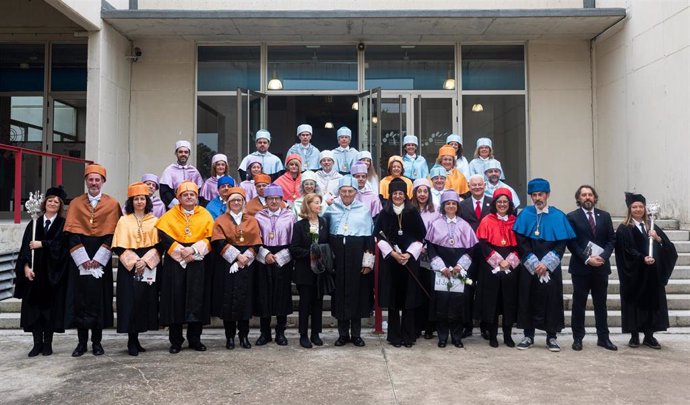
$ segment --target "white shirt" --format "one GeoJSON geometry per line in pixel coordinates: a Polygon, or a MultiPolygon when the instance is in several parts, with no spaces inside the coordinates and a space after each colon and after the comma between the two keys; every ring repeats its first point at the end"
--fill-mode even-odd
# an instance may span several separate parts
{"type": "Polygon", "coordinates": [[[241,221],[243,213],[242,211],[236,214],[231,211],[229,211],[229,213],[237,225],[241,223],[241,221]]]}
{"type": "Polygon", "coordinates": [[[584,208],[581,208],[583,212],[584,212],[587,219],[589,220],[589,214],[587,213],[591,212],[592,213],[592,217],[595,224],[596,226],[596,216],[594,211],[593,210],[589,211],[584,208]]]}
{"type": "Polygon", "coordinates": [[[89,202],[94,209],[100,200],[102,196],[102,193],[100,193],[96,196],[92,196],[89,194],[87,194],[89,199],[89,202]]]}

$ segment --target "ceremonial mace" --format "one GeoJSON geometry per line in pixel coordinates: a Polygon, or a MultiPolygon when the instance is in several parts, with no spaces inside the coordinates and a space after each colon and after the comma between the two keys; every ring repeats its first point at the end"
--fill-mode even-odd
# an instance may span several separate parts
{"type": "MultiPolygon", "coordinates": [[[[408,271],[410,275],[411,275],[418,285],[429,299],[431,299],[431,297],[427,290],[425,288],[411,269],[405,264],[404,266],[408,271]]],[[[396,247],[399,251],[399,247],[396,245],[391,244],[391,243],[388,239],[382,229],[379,233],[383,240],[390,244],[395,250],[396,247]]]]}
{"type": "MultiPolygon", "coordinates": [[[[647,211],[650,221],[650,230],[654,230],[654,222],[659,213],[660,209],[660,204],[657,202],[650,202],[646,207],[647,211]]],[[[649,256],[653,258],[653,241],[654,241],[653,237],[649,236],[649,256]]]]}
{"type": "MultiPolygon", "coordinates": [[[[32,220],[32,241],[35,240],[36,230],[36,223],[37,219],[41,216],[41,204],[43,197],[40,191],[37,190],[33,193],[29,192],[29,199],[26,201],[25,206],[27,213],[31,216],[32,220]]],[[[31,248],[31,268],[33,272],[34,266],[34,258],[35,250],[31,248]]]]}

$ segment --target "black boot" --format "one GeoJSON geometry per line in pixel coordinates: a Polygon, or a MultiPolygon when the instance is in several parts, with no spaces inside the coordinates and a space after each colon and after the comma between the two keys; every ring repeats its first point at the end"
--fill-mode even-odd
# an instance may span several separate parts
{"type": "Polygon", "coordinates": [[[503,328],[503,334],[504,344],[509,347],[515,347],[515,343],[513,339],[512,338],[512,328],[503,328]]]}
{"type": "Polygon", "coordinates": [[[128,336],[128,341],[127,345],[128,353],[131,356],[138,356],[139,350],[138,352],[137,343],[137,333],[129,333],[128,336]]]}
{"type": "Polygon", "coordinates": [[[28,357],[34,357],[41,353],[43,349],[43,336],[42,331],[38,330],[39,331],[34,331],[32,332],[33,340],[33,346],[31,350],[28,354],[28,357]]]}
{"type": "Polygon", "coordinates": [[[79,341],[77,346],[72,353],[72,357],[79,357],[83,355],[87,349],[88,335],[88,329],[78,329],[78,339],[79,341]]]}
{"type": "Polygon", "coordinates": [[[141,345],[139,340],[138,337],[138,333],[135,340],[135,343],[138,351],[141,352],[146,352],[146,349],[141,345]]]}
{"type": "Polygon", "coordinates": [[[43,332],[43,346],[42,355],[44,356],[48,356],[53,354],[52,346],[53,336],[53,332],[43,332]]]}
{"type": "Polygon", "coordinates": [[[300,345],[304,348],[308,348],[308,349],[313,347],[311,342],[308,338],[306,334],[300,334],[300,345]]]}
{"type": "Polygon", "coordinates": [[[323,342],[319,335],[319,333],[312,332],[311,337],[310,339],[313,344],[317,346],[322,346],[323,344],[323,342]]]}

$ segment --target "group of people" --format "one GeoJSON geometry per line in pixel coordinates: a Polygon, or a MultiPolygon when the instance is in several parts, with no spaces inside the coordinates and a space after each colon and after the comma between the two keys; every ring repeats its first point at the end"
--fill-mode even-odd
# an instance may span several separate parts
{"type": "Polygon", "coordinates": [[[544,179],[530,179],[527,192],[533,204],[517,212],[518,195],[503,182],[501,164],[493,157],[490,139],[479,139],[476,158],[468,164],[462,153],[462,137],[451,135],[439,151],[438,164],[430,169],[416,153],[417,139],[411,135],[404,138],[406,155],[390,157],[387,176],[379,180],[369,152],[350,149],[351,131],[345,127],[338,129],[338,149],[320,152],[310,144],[311,126],[301,124],[296,133],[301,141],[290,149],[284,164],[268,151],[271,134],[263,129],[256,134],[256,149],[238,167],[242,182],[230,178],[227,157],[219,154],[212,158],[212,176],[205,181],[189,161],[191,144],[178,140],[175,150],[177,162],[167,167],[160,177],[148,173],[128,187],[124,210],[115,199],[101,192],[107,177],[105,167],[93,163],[84,169],[86,193],[72,199],[65,217],[66,194],[60,186],[47,189],[34,237],[32,223],[27,226],[17,263],[15,296],[22,298],[21,327],[33,334],[34,344],[28,356],[51,355],[53,334],[72,327],[78,330],[78,343],[72,354],[75,358],[86,353],[90,329],[93,355],[103,355],[102,330],[113,326],[113,252],[117,254],[117,332],[128,334],[127,352],[134,357],[144,351],[138,334],[168,326],[171,354],[183,350],[185,324],[189,349],[206,351],[200,336],[213,315],[223,320],[227,349],[253,347],[248,339],[250,318],[260,318],[260,335],[253,345],[286,344],[287,316],[293,312],[292,283],[298,288],[300,346],[321,346],[323,296],[331,295],[331,314],[337,319],[339,336],[333,345],[366,346],[361,334],[361,319],[371,316],[375,294],[388,316],[387,341],[395,347],[412,347],[420,335],[430,339],[437,333],[439,347],[463,347],[462,339],[472,335],[474,320],[492,347],[498,347],[499,321],[506,346],[515,347],[511,330],[516,326],[525,332],[517,347],[526,350],[534,344],[535,328],[546,331],[548,350],[560,351],[556,336],[564,327],[563,291],[561,261],[567,246],[572,254],[569,267],[573,282],[573,350],[582,350],[585,304],[590,291],[593,297],[599,346],[616,351],[608,336],[606,300],[610,258],[615,251],[621,286],[623,333],[631,333],[630,346],[644,345],[661,348],[653,333],[669,327],[665,287],[678,258],[674,246],[659,227],[650,228],[643,195],[626,193],[628,215],[615,233],[609,214],[596,208],[597,194],[593,187],[583,184],[574,195],[578,208],[567,215],[548,203],[551,185],[544,179]],[[374,269],[379,268],[379,289],[374,288],[374,269]]]}

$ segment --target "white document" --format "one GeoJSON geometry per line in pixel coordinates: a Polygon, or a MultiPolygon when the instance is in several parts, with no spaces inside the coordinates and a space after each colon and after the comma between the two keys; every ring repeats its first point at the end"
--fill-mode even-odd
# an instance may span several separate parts
{"type": "Polygon", "coordinates": [[[585,249],[586,256],[601,256],[601,255],[604,251],[604,249],[593,242],[591,240],[587,245],[585,249]]]}
{"type": "Polygon", "coordinates": [[[144,282],[151,284],[156,281],[157,269],[157,267],[152,268],[154,269],[145,268],[144,272],[143,272],[141,281],[144,282]]]}
{"type": "Polygon", "coordinates": [[[464,293],[464,283],[460,280],[456,278],[452,277],[449,279],[444,276],[440,271],[435,271],[435,285],[434,290],[439,291],[459,293],[464,293]],[[450,290],[448,285],[449,281],[451,284],[450,290]]]}

